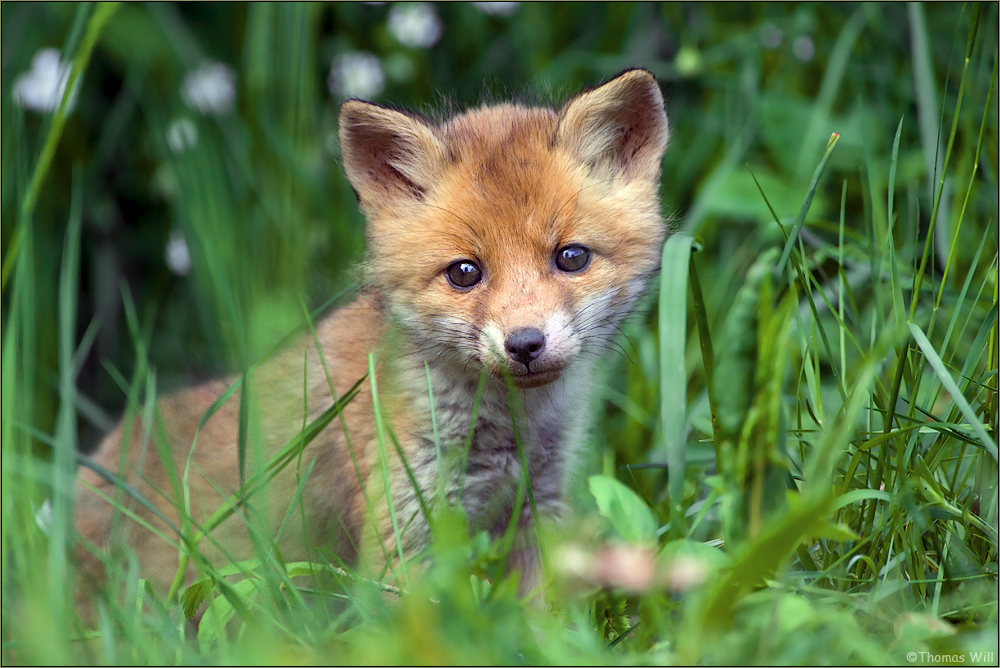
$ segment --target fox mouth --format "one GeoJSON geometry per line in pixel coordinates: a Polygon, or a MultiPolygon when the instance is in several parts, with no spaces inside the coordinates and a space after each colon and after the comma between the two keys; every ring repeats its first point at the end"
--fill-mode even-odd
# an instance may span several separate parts
{"type": "Polygon", "coordinates": [[[530,389],[545,386],[557,380],[562,374],[565,368],[564,366],[554,366],[548,365],[541,369],[526,368],[523,364],[513,363],[502,370],[494,367],[493,375],[502,379],[507,378],[517,387],[521,389],[530,389]]]}
{"type": "Polygon", "coordinates": [[[548,384],[559,378],[563,369],[550,369],[541,371],[531,371],[521,374],[513,374],[512,379],[514,384],[521,389],[527,389],[540,387],[548,384]]]}

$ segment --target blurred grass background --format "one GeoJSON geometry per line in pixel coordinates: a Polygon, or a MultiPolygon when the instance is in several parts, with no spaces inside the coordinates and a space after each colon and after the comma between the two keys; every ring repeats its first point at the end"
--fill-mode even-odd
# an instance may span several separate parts
{"type": "Polygon", "coordinates": [[[903,663],[907,652],[997,651],[997,4],[514,3],[148,4],[2,3],[2,96],[3,416],[3,600],[5,661],[147,663],[208,661],[445,662],[903,663]],[[332,617],[306,608],[240,616],[229,631],[192,645],[175,605],[164,616],[106,615],[96,631],[76,624],[66,599],[69,496],[74,447],[89,449],[131,403],[185,386],[254,363],[314,309],[354,285],[364,224],[338,162],[336,107],[349,94],[432,114],[505,98],[558,102],[633,65],[651,69],[663,85],[673,137],[663,165],[663,201],[679,233],[668,245],[661,297],[647,319],[630,325],[621,355],[610,355],[597,396],[587,472],[604,474],[576,490],[582,525],[557,541],[552,564],[576,554],[603,555],[612,571],[635,571],[623,554],[601,552],[586,536],[618,536],[655,551],[657,576],[634,591],[603,589],[584,559],[583,594],[557,588],[550,616],[521,611],[510,591],[468,574],[496,555],[460,531],[437,538],[463,555],[419,596],[372,619],[351,607],[332,617]],[[45,97],[45,76],[71,79],[68,99],[45,97]],[[53,524],[41,532],[35,512],[52,498],[53,524]],[[38,53],[58,48],[62,70],[38,53]],[[693,565],[693,584],[682,586],[683,567],[693,565]]]}

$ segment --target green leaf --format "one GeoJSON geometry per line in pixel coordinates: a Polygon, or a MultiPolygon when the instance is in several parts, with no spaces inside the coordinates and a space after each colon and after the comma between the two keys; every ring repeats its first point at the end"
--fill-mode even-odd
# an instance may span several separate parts
{"type": "Polygon", "coordinates": [[[198,608],[206,597],[212,591],[213,582],[211,578],[208,578],[198,581],[189,586],[183,593],[181,597],[181,602],[185,615],[188,620],[193,620],[195,614],[198,608]]]}
{"type": "Polygon", "coordinates": [[[257,592],[258,581],[253,578],[247,578],[236,583],[229,587],[225,593],[221,593],[213,598],[199,624],[198,631],[198,642],[202,651],[208,650],[215,641],[223,637],[226,626],[236,613],[230,598],[234,598],[242,603],[241,608],[249,608],[257,592]]]}
{"type": "Polygon", "coordinates": [[[815,537],[841,542],[852,540],[857,540],[860,538],[857,533],[847,526],[841,523],[828,522],[819,524],[812,534],[815,537]]]}
{"type": "Polygon", "coordinates": [[[711,574],[732,564],[728,554],[717,547],[704,543],[687,539],[681,539],[666,543],[657,558],[658,562],[668,566],[680,559],[692,559],[704,567],[706,574],[711,574]]]}
{"type": "Polygon", "coordinates": [[[734,561],[733,565],[721,579],[717,580],[706,598],[702,613],[702,623],[705,627],[723,624],[732,617],[738,603],[752,587],[756,586],[766,576],[773,572],[804,538],[814,534],[826,523],[825,519],[830,511],[832,498],[828,496],[815,496],[811,498],[794,495],[789,500],[789,508],[783,517],[776,518],[766,526],[763,532],[752,541],[734,561]]]}
{"type": "Polygon", "coordinates": [[[594,475],[589,478],[589,488],[596,501],[600,514],[609,520],[614,528],[625,540],[638,545],[646,545],[655,542],[657,527],[651,511],[638,494],[624,484],[613,477],[602,475],[594,475]]]}

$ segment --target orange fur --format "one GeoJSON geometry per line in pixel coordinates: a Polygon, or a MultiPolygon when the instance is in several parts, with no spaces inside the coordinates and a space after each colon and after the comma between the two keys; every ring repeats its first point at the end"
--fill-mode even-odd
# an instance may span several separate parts
{"type": "MultiPolygon", "coordinates": [[[[665,232],[657,189],[668,132],[660,89],[648,71],[632,70],[569,101],[560,111],[503,104],[472,110],[439,124],[358,100],[346,101],[341,108],[340,133],[344,168],[368,220],[367,281],[359,299],[317,324],[319,349],[308,335],[256,369],[249,381],[255,416],[247,466],[251,473],[366,373],[368,353],[375,356],[375,387],[390,435],[377,433],[370,377],[348,408],[305,449],[300,466],[288,466],[252,505],[274,537],[298,485],[297,472],[314,466],[298,511],[292,513],[277,543],[286,562],[317,557],[306,546],[327,551],[374,574],[396,550],[389,502],[403,531],[403,552],[413,554],[426,546],[430,531],[409,475],[432,506],[441,481],[451,502],[461,500],[473,529],[500,535],[513,520],[518,526],[518,552],[511,559],[522,571],[525,592],[541,582],[530,510],[511,518],[522,470],[510,418],[513,411],[539,515],[559,517],[567,476],[585,433],[594,358],[605,349],[656,269],[665,232]],[[470,426],[473,398],[484,367],[489,373],[464,472],[457,470],[470,426]],[[455,287],[447,276],[457,262],[475,263],[480,279],[470,287],[455,287]],[[589,264],[567,271],[555,259],[567,246],[589,249],[589,264]],[[427,377],[431,383],[443,462],[436,459],[427,377]],[[513,382],[519,399],[511,410],[505,376],[513,382]],[[395,436],[411,473],[396,454],[395,436]],[[384,464],[390,487],[382,485],[384,464]]],[[[231,381],[217,381],[159,400],[154,425],[132,424],[128,452],[122,453],[124,424],[106,438],[94,459],[108,470],[118,471],[178,527],[184,492],[171,486],[170,466],[181,476],[191,452],[190,509],[194,522],[203,523],[239,485],[238,460],[239,391],[209,419],[191,448],[199,418],[231,381]]],[[[103,549],[122,536],[156,589],[166,591],[178,566],[178,552],[140,525],[114,517],[110,506],[91,491],[91,486],[114,498],[114,486],[82,468],[77,493],[77,532],[103,549]]],[[[243,510],[224,522],[201,546],[210,562],[257,557],[243,510]]],[[[85,574],[101,578],[101,560],[82,548],[77,553],[85,574]]],[[[173,539],[168,525],[138,504],[129,503],[134,512],[173,539]]]]}

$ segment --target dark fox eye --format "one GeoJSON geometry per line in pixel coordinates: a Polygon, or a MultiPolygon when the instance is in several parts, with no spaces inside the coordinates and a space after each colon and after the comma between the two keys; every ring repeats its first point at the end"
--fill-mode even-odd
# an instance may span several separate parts
{"type": "Polygon", "coordinates": [[[556,266],[561,270],[565,272],[577,272],[582,270],[587,267],[591,258],[591,252],[588,248],[578,245],[571,245],[560,248],[556,253],[556,266]]]}
{"type": "Polygon", "coordinates": [[[481,280],[482,274],[481,270],[477,264],[469,260],[460,260],[449,265],[445,272],[449,282],[453,287],[461,289],[472,287],[481,280]]]}

